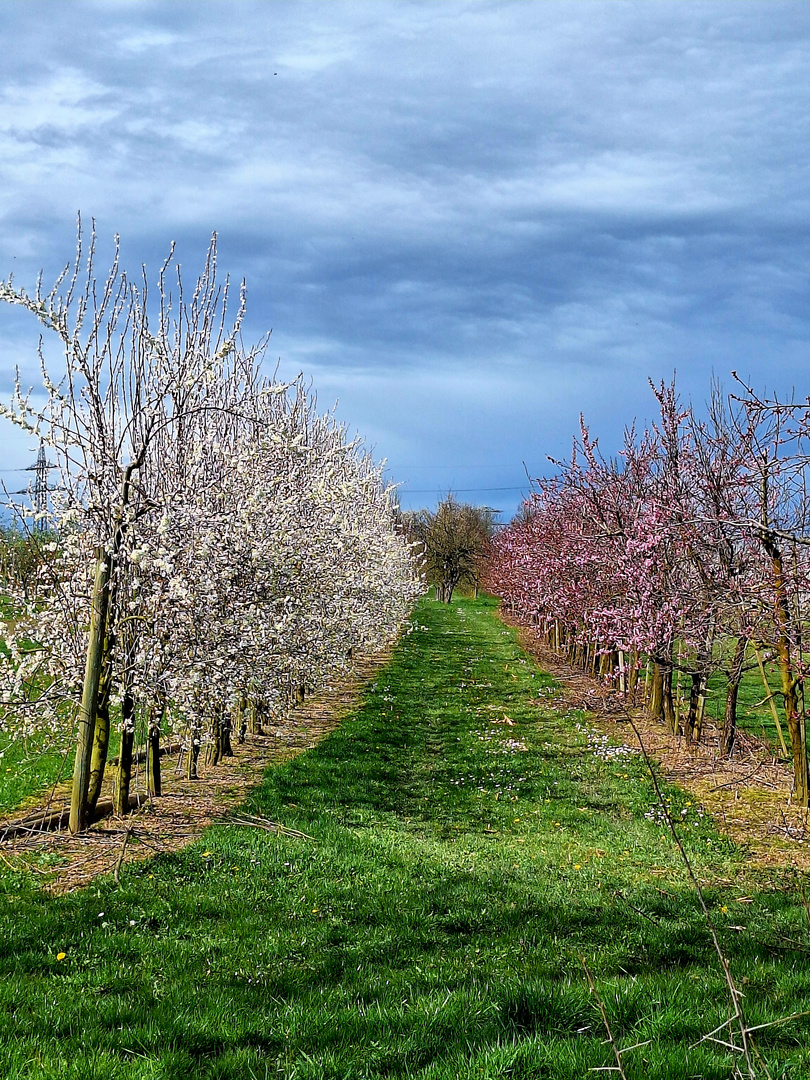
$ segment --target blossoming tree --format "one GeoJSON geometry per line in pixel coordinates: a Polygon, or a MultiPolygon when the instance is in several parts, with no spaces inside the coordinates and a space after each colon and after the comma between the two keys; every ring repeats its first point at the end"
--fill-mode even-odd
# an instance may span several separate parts
{"type": "Polygon", "coordinates": [[[679,402],[673,386],[654,386],[660,419],[641,435],[629,428],[619,459],[605,461],[584,423],[570,461],[559,463],[556,477],[539,481],[522,514],[495,538],[486,584],[521,618],[537,625],[553,648],[566,649],[570,660],[612,679],[627,693],[645,656],[650,670],[648,709],[671,729],[693,741],[700,739],[708,679],[716,670],[725,672],[727,687],[721,746],[725,753],[733,751],[738,688],[752,650],[762,671],[763,657],[777,662],[794,772],[794,799],[807,806],[808,790],[801,630],[810,593],[810,511],[807,495],[809,408],[760,401],[748,388],[740,400],[725,403],[715,387],[707,419],[700,421],[679,402]],[[671,683],[675,670],[691,680],[688,709],[676,715],[671,683]]]}
{"type": "Polygon", "coordinates": [[[55,538],[35,604],[14,596],[15,619],[5,630],[11,654],[0,670],[7,722],[23,733],[35,726],[63,737],[78,723],[70,828],[80,831],[93,813],[106,767],[113,710],[121,718],[116,809],[127,809],[136,725],[148,728],[148,786],[160,791],[158,743],[166,710],[187,729],[188,775],[195,775],[199,747],[209,737],[219,754],[229,748],[228,722],[235,708],[278,709],[346,667],[353,649],[373,648],[398,629],[419,588],[408,548],[394,526],[392,499],[374,462],[330,416],[321,416],[300,380],[289,386],[268,383],[259,372],[264,343],[247,351],[241,344],[244,286],[233,318],[228,318],[228,285],[217,282],[215,238],[190,297],[170,256],[159,272],[154,302],[145,275],[136,286],[119,267],[118,253],[103,284],[94,277],[95,236],[85,257],[80,230],[77,258],[49,292],[20,290],[10,280],[0,285],[0,299],[27,309],[61,343],[62,361],[41,345],[44,403],[20,387],[0,415],[45,438],[60,471],[60,491],[51,516],[55,538]]]}

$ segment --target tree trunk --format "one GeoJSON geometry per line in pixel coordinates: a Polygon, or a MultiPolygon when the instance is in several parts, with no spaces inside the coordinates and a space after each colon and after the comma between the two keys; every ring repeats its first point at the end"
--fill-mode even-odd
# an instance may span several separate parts
{"type": "Polygon", "coordinates": [[[161,795],[162,788],[160,758],[160,726],[165,706],[165,701],[162,708],[157,712],[153,710],[150,714],[147,738],[146,784],[148,796],[155,797],[161,795]]]}
{"type": "Polygon", "coordinates": [[[700,740],[700,732],[698,722],[699,703],[701,698],[704,680],[704,673],[692,671],[690,675],[690,689],[688,710],[684,728],[684,733],[689,744],[697,744],[700,740]]]}
{"type": "Polygon", "coordinates": [[[659,654],[659,658],[652,658],[652,666],[648,712],[652,718],[662,721],[670,733],[678,734],[678,726],[674,707],[672,691],[672,683],[673,671],[671,659],[663,659],[663,654],[659,654]]]}
{"type": "Polygon", "coordinates": [[[100,795],[108,756],[110,735],[110,697],[111,683],[110,658],[106,638],[103,649],[102,672],[100,682],[90,768],[90,774],[86,801],[88,818],[92,815],[100,795]]]}
{"type": "Polygon", "coordinates": [[[220,757],[233,756],[233,752],[231,740],[232,725],[232,717],[230,713],[227,709],[223,708],[221,715],[220,728],[220,757]]]}
{"type": "Polygon", "coordinates": [[[250,715],[250,730],[252,735],[264,735],[263,725],[262,722],[264,710],[262,706],[255,702],[251,704],[250,715]]]}
{"type": "Polygon", "coordinates": [[[682,648],[679,642],[677,654],[677,664],[675,669],[676,677],[674,700],[674,728],[670,728],[675,734],[680,730],[680,719],[682,715],[681,687],[682,661],[682,648]]]}
{"type": "Polygon", "coordinates": [[[691,674],[691,681],[689,711],[685,732],[688,743],[697,744],[701,741],[703,719],[705,711],[705,705],[708,688],[709,674],[711,669],[715,634],[715,618],[711,617],[709,624],[704,646],[698,650],[696,666],[698,671],[691,674]]]}
{"type": "Polygon", "coordinates": [[[648,703],[648,713],[652,718],[663,722],[664,718],[663,699],[663,672],[660,664],[652,660],[649,684],[650,684],[648,703]]]}
{"type": "Polygon", "coordinates": [[[677,735],[679,731],[678,721],[674,706],[672,690],[672,677],[673,673],[671,664],[663,666],[662,675],[662,681],[663,697],[662,701],[664,722],[667,729],[670,733],[677,735]]]}
{"type": "Polygon", "coordinates": [[[608,650],[604,650],[599,657],[599,673],[600,681],[604,684],[606,680],[610,679],[612,672],[612,653],[608,650]]]}
{"type": "Polygon", "coordinates": [[[222,756],[222,741],[223,719],[224,706],[218,705],[213,709],[213,718],[211,728],[212,742],[209,751],[206,756],[206,760],[213,766],[217,765],[222,756]]]}
{"type": "Polygon", "coordinates": [[[619,650],[617,655],[618,657],[618,690],[625,699],[627,696],[627,679],[626,656],[624,650],[619,650]]]}
{"type": "Polygon", "coordinates": [[[766,674],[761,654],[757,646],[755,652],[761,677],[774,723],[782,755],[786,758],[790,756],[787,749],[773,695],[766,674]]]}
{"type": "Polygon", "coordinates": [[[186,769],[186,778],[189,780],[198,780],[198,774],[197,767],[201,743],[201,730],[196,721],[192,726],[190,733],[190,741],[188,749],[186,769]]]}
{"type": "Polygon", "coordinates": [[[246,719],[248,704],[246,696],[241,694],[235,704],[232,714],[227,714],[227,710],[223,710],[222,756],[234,756],[231,742],[231,734],[235,730],[239,733],[238,742],[243,743],[246,730],[246,719]]]}
{"type": "Polygon", "coordinates": [[[69,824],[69,831],[74,834],[84,829],[88,819],[88,809],[87,798],[90,784],[91,762],[98,708],[98,698],[104,658],[104,644],[109,606],[109,591],[112,557],[100,546],[96,551],[96,566],[92,600],[86,664],[80,711],[79,728],[73,778],[69,824]]]}
{"type": "Polygon", "coordinates": [[[631,654],[628,676],[627,690],[631,705],[635,705],[636,693],[639,676],[639,659],[638,652],[634,650],[631,654]]]}
{"type": "Polygon", "coordinates": [[[790,642],[790,606],[783,569],[782,554],[768,534],[763,541],[772,563],[775,602],[774,606],[777,635],[776,646],[777,660],[784,703],[785,718],[790,736],[794,776],[793,800],[800,806],[807,806],[810,789],[803,704],[800,699],[797,680],[794,676],[790,642]]]}
{"type": "Polygon", "coordinates": [[[128,811],[133,762],[133,752],[135,736],[135,701],[129,685],[124,692],[122,704],[121,746],[114,798],[114,812],[121,817],[128,811]]]}
{"type": "MultiPolygon", "coordinates": [[[[100,686],[104,673],[105,664],[109,663],[111,643],[115,630],[111,583],[113,568],[119,552],[124,530],[124,516],[129,500],[132,473],[140,466],[133,461],[124,471],[122,480],[121,501],[117,513],[109,553],[100,545],[95,552],[96,568],[92,595],[86,664],[79,718],[79,726],[72,788],[69,827],[71,833],[82,831],[88,822],[89,810],[88,804],[96,723],[98,715],[100,686]]],[[[106,762],[106,750],[100,740],[97,760],[99,788],[106,762]]],[[[109,696],[109,685],[105,695],[109,696]]]]}

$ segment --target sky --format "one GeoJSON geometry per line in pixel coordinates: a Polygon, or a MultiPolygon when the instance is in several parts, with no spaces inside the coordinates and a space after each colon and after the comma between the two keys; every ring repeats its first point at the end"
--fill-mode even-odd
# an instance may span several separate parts
{"type": "MultiPolygon", "coordinates": [[[[155,276],[173,241],[187,282],[197,278],[211,233],[218,233],[219,269],[247,282],[249,341],[272,329],[267,364],[288,379],[303,371],[319,397],[386,462],[405,507],[431,506],[446,491],[512,516],[533,477],[554,471],[547,458],[567,455],[582,412],[607,455],[618,450],[625,425],[653,417],[655,403],[647,381],[676,378],[682,397],[701,407],[714,376],[731,390],[733,369],[761,391],[810,394],[810,4],[803,2],[683,2],[404,0],[149,0],[0,0],[0,275],[32,287],[40,270],[50,282],[74,252],[77,211],[97,224],[99,270],[106,270],[118,232],[123,266],[155,276]]],[[[26,385],[37,383],[38,326],[16,309],[0,306],[0,398],[10,398],[16,364],[26,385]]],[[[0,479],[17,484],[37,447],[0,420],[0,479]]]]}

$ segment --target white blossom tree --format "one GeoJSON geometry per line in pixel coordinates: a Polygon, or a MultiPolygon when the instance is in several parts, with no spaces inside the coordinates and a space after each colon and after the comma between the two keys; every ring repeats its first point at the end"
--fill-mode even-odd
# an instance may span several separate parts
{"type": "Polygon", "coordinates": [[[136,720],[139,715],[149,729],[148,787],[159,793],[158,739],[166,709],[189,727],[189,773],[195,775],[197,751],[211,727],[218,752],[229,744],[222,720],[246,702],[261,710],[286,708],[292,691],[320,685],[343,666],[354,647],[370,648],[397,630],[418,589],[407,547],[395,530],[392,505],[379,468],[330,416],[320,417],[300,380],[290,386],[272,385],[259,376],[264,343],[247,351],[240,342],[244,287],[234,319],[227,318],[228,284],[217,285],[215,237],[190,299],[176,266],[174,292],[168,285],[172,256],[162,266],[152,304],[145,274],[136,287],[119,267],[117,238],[113,267],[101,286],[93,275],[95,236],[85,257],[80,229],[76,260],[46,295],[39,283],[32,296],[9,281],[0,285],[0,299],[28,309],[63,346],[61,367],[40,344],[44,405],[18,385],[13,400],[0,414],[44,438],[60,470],[60,490],[51,523],[56,536],[36,604],[14,597],[15,622],[5,629],[11,652],[0,673],[8,717],[19,731],[44,728],[64,737],[79,716],[70,828],[83,829],[98,799],[109,747],[111,705],[120,713],[121,738],[115,808],[127,810],[136,720]]]}

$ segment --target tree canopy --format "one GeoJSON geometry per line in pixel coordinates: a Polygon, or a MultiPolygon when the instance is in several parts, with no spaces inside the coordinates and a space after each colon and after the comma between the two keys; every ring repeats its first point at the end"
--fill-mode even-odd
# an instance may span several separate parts
{"type": "Polygon", "coordinates": [[[458,585],[466,585],[478,589],[489,544],[495,530],[494,513],[490,508],[458,502],[450,492],[439,504],[435,511],[424,509],[403,515],[405,530],[421,558],[426,580],[437,588],[439,597],[444,603],[449,603],[458,585]]]}

